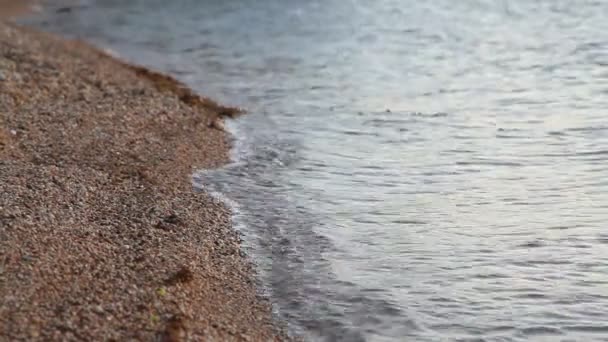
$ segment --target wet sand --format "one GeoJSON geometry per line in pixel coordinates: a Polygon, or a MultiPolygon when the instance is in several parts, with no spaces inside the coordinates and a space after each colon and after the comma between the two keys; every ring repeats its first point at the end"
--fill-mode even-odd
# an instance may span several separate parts
{"type": "Polygon", "coordinates": [[[231,228],[229,209],[206,193],[193,191],[191,175],[196,169],[222,166],[228,159],[229,142],[224,132],[213,127],[217,117],[236,114],[233,110],[199,97],[168,77],[120,62],[81,42],[71,42],[46,34],[0,22],[0,340],[217,340],[284,340],[274,324],[268,302],[256,295],[252,267],[240,251],[238,234],[231,228]]]}

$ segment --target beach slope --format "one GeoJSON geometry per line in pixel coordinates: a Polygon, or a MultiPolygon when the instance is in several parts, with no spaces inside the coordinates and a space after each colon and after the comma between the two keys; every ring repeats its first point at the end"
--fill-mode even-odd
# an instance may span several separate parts
{"type": "Polygon", "coordinates": [[[194,192],[190,175],[197,169],[218,167],[227,162],[229,145],[224,132],[209,125],[217,116],[227,114],[228,109],[196,96],[171,79],[116,60],[83,43],[67,41],[50,35],[0,22],[0,340],[227,340],[280,340],[284,337],[273,324],[270,305],[256,295],[252,268],[239,249],[239,238],[230,225],[230,213],[225,206],[205,193],[194,192]]]}

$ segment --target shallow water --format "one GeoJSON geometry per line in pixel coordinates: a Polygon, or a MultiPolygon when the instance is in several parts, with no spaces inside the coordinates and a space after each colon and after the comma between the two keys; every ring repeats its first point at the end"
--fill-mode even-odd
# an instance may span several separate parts
{"type": "Polygon", "coordinates": [[[172,73],[205,95],[250,109],[250,115],[229,125],[236,135],[233,164],[224,169],[198,174],[194,182],[231,200],[235,207],[235,224],[244,233],[248,251],[259,266],[262,284],[291,331],[312,340],[375,341],[557,341],[608,340],[608,232],[604,231],[608,216],[608,20],[608,3],[603,1],[465,1],[330,0],[208,1],[116,1],[88,0],[67,13],[51,14],[35,21],[44,28],[93,41],[139,63],[172,73]]]}

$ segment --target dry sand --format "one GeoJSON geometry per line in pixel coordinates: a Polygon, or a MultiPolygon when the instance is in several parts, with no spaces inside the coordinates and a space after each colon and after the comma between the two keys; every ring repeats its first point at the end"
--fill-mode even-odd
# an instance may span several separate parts
{"type": "Polygon", "coordinates": [[[224,133],[208,126],[216,116],[235,114],[231,110],[199,97],[167,77],[122,63],[83,43],[65,41],[50,35],[0,22],[0,340],[145,340],[208,340],[213,341],[250,340],[254,341],[283,340],[284,336],[273,324],[269,303],[257,296],[251,267],[239,249],[239,236],[231,229],[228,208],[205,193],[196,193],[191,186],[191,175],[194,169],[218,167],[226,162],[229,144],[224,133]]]}

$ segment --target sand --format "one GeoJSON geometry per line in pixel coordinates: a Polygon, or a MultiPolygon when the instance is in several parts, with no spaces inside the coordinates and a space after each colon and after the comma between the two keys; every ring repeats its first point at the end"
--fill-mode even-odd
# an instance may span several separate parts
{"type": "Polygon", "coordinates": [[[36,2],[32,0],[0,0],[0,19],[12,17],[12,16],[25,14],[32,11],[36,9],[36,2]]]}
{"type": "Polygon", "coordinates": [[[0,340],[74,340],[257,341],[282,340],[286,338],[273,321],[269,303],[257,295],[252,267],[240,249],[240,238],[230,225],[230,212],[222,203],[192,188],[191,177],[194,170],[219,167],[227,162],[230,145],[224,132],[213,127],[219,117],[237,113],[198,96],[168,77],[120,62],[81,42],[71,42],[46,34],[0,22],[0,340]]]}

